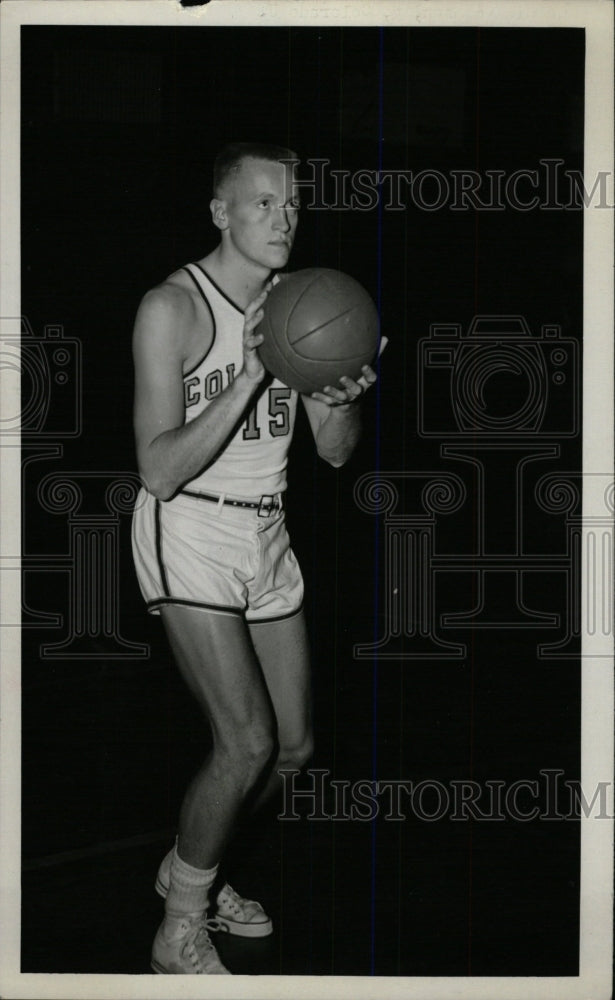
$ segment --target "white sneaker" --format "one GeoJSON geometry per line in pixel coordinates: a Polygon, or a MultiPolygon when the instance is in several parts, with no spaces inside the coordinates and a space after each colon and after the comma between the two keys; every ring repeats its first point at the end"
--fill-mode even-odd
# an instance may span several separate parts
{"type": "Polygon", "coordinates": [[[230,974],[229,970],[223,965],[209,935],[209,930],[216,930],[215,921],[206,920],[204,916],[195,920],[185,919],[179,920],[176,933],[169,937],[165,931],[165,922],[160,926],[154,941],[151,959],[151,967],[157,974],[230,974]]]}
{"type": "MultiPolygon", "coordinates": [[[[249,937],[262,937],[270,935],[273,930],[272,922],[258,902],[242,898],[227,882],[219,892],[215,902],[214,916],[221,929],[238,936],[249,937]]],[[[173,851],[172,849],[162,861],[157,874],[155,885],[156,892],[165,899],[168,892],[170,880],[170,873],[173,851]]]]}

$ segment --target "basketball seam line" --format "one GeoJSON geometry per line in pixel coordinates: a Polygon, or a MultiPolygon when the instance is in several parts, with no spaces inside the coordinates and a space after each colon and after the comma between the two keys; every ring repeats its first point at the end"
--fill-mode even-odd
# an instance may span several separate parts
{"type": "Polygon", "coordinates": [[[303,297],[307,292],[316,282],[320,280],[322,274],[316,274],[312,280],[302,291],[294,303],[291,310],[286,319],[285,331],[286,335],[288,332],[288,328],[292,314],[303,297]]]}
{"type": "MultiPolygon", "coordinates": [[[[298,379],[308,381],[304,375],[291,364],[288,357],[283,354],[277,341],[273,337],[271,344],[277,354],[278,358],[282,364],[292,371],[293,375],[297,376],[298,379]]],[[[308,390],[294,390],[304,394],[311,394],[311,392],[315,390],[310,389],[308,390]]],[[[277,376],[284,386],[287,384],[281,376],[277,376]]]]}
{"type": "Polygon", "coordinates": [[[324,322],[317,326],[293,341],[293,346],[299,343],[304,339],[321,330],[325,327],[353,311],[357,305],[353,305],[339,314],[324,322]]]}
{"type": "MultiPolygon", "coordinates": [[[[297,368],[290,362],[289,357],[282,352],[277,341],[274,338],[271,345],[277,355],[278,360],[299,379],[309,381],[309,377],[297,368]]],[[[335,363],[342,360],[349,363],[359,360],[364,355],[360,354],[349,358],[341,359],[331,359],[331,361],[326,363],[335,363]]],[[[322,363],[322,359],[311,359],[299,354],[298,358],[303,362],[314,365],[322,363]]],[[[308,390],[294,390],[302,394],[306,395],[319,390],[310,389],[308,390]]],[[[285,385],[284,379],[280,376],[275,376],[285,385]]]]}

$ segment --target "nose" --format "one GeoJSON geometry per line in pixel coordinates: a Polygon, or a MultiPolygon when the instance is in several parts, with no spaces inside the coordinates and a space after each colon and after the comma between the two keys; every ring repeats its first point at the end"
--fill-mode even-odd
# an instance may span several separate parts
{"type": "Polygon", "coordinates": [[[287,210],[284,206],[280,206],[275,213],[273,227],[276,231],[280,231],[286,233],[290,230],[291,227],[287,210]]]}

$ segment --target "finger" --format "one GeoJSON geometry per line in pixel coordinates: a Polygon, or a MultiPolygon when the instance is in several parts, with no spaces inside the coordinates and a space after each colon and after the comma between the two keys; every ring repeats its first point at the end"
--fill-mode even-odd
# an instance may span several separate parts
{"type": "Polygon", "coordinates": [[[322,403],[330,407],[337,405],[339,405],[336,400],[322,392],[316,392],[311,393],[310,398],[317,400],[322,403]]]}
{"type": "Polygon", "coordinates": [[[362,369],[363,373],[357,380],[357,384],[365,391],[377,381],[377,375],[370,366],[365,365],[362,369]]]}
{"type": "Polygon", "coordinates": [[[261,334],[253,334],[246,337],[244,342],[244,346],[248,349],[252,350],[256,348],[262,344],[264,340],[264,336],[261,334]]]}
{"type": "MultiPolygon", "coordinates": [[[[341,389],[335,386],[325,386],[323,390],[324,393],[332,398],[339,403],[346,403],[352,400],[352,394],[351,390],[345,387],[341,389]]],[[[356,394],[360,395],[360,390],[358,390],[356,394]]],[[[341,378],[339,382],[343,381],[341,378]]]]}
{"type": "Polygon", "coordinates": [[[253,331],[261,322],[264,316],[264,309],[259,309],[254,314],[244,320],[244,335],[247,335],[253,331]]]}
{"type": "Polygon", "coordinates": [[[265,289],[262,293],[249,303],[244,313],[244,319],[247,320],[251,318],[254,314],[263,304],[267,297],[268,291],[265,289]]]}
{"type": "Polygon", "coordinates": [[[341,390],[331,386],[327,386],[320,392],[312,394],[313,398],[317,398],[331,406],[340,406],[353,404],[355,398],[360,395],[360,390],[355,397],[351,396],[348,392],[341,390]]]}
{"type": "MultiPolygon", "coordinates": [[[[344,375],[340,380],[349,399],[353,401],[359,398],[368,387],[370,383],[370,371],[369,366],[363,366],[364,375],[360,376],[356,381],[344,375]]],[[[373,381],[377,380],[374,374],[373,381]]]]}

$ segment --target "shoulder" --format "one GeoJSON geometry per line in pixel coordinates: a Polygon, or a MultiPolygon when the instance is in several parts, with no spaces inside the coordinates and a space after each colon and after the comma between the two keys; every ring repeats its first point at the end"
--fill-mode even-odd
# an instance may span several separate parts
{"type": "Polygon", "coordinates": [[[187,282],[187,277],[180,272],[176,272],[163,282],[146,292],[140,302],[137,314],[137,320],[146,320],[158,323],[171,320],[175,324],[179,321],[190,316],[194,313],[194,295],[187,282]]]}
{"type": "Polygon", "coordinates": [[[189,287],[183,284],[177,274],[172,276],[150,290],[143,296],[138,308],[134,326],[133,339],[133,352],[135,360],[139,365],[151,362],[169,364],[180,369],[190,355],[191,345],[197,314],[197,306],[189,287]]]}
{"type": "Polygon", "coordinates": [[[177,347],[185,346],[189,350],[188,342],[192,340],[197,328],[201,337],[209,335],[214,331],[209,310],[202,308],[200,297],[189,276],[184,270],[175,272],[161,283],[151,289],[143,296],[137,311],[134,330],[135,341],[155,335],[159,337],[170,336],[177,347]]]}

